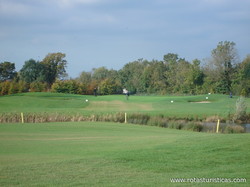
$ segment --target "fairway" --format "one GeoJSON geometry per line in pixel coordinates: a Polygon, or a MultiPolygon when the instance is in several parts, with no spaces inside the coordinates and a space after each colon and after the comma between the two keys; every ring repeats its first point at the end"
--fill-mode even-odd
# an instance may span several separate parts
{"type": "MultiPolygon", "coordinates": [[[[205,118],[209,116],[216,116],[225,117],[235,112],[235,104],[238,97],[229,98],[227,95],[208,95],[186,96],[137,96],[131,95],[127,101],[124,95],[116,95],[100,96],[96,97],[87,95],[78,95],[54,93],[25,93],[21,94],[17,94],[9,96],[4,96],[0,97],[0,113],[18,113],[22,112],[27,113],[51,113],[49,114],[60,113],[66,115],[73,115],[78,114],[87,116],[95,114],[102,114],[122,112],[135,113],[146,113],[150,115],[163,115],[169,117],[185,118],[186,117],[196,117],[205,118]]],[[[247,112],[250,112],[250,99],[246,98],[247,112]]]]}
{"type": "Polygon", "coordinates": [[[138,125],[95,122],[80,122],[78,123],[54,123],[32,124],[0,124],[0,186],[216,186],[249,186],[250,166],[250,134],[221,134],[201,133],[138,125]],[[247,182],[237,183],[170,183],[171,178],[242,178],[247,179],[247,182]]]}

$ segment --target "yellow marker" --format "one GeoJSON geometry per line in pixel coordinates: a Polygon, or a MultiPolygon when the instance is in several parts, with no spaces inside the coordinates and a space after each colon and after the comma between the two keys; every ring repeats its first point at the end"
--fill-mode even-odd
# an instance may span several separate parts
{"type": "Polygon", "coordinates": [[[125,113],[125,123],[127,123],[127,113],[125,113]]]}
{"type": "Polygon", "coordinates": [[[24,117],[22,112],[21,115],[21,122],[24,123],[24,117]]]}
{"type": "Polygon", "coordinates": [[[219,131],[220,120],[218,118],[217,126],[216,133],[220,132],[219,131]]]}

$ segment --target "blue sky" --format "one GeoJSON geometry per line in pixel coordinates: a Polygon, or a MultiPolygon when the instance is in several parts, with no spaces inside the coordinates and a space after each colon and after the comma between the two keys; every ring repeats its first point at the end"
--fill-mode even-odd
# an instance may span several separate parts
{"type": "Polygon", "coordinates": [[[59,52],[66,53],[66,59],[68,63],[67,71],[70,77],[77,77],[83,71],[89,71],[93,68],[104,66],[110,69],[120,69],[127,63],[142,58],[149,60],[155,59],[162,60],[164,54],[170,53],[176,53],[181,57],[191,61],[196,58],[201,60],[210,57],[211,50],[215,48],[220,41],[232,41],[236,43],[236,47],[241,60],[245,58],[247,54],[250,54],[250,0],[204,0],[0,0],[0,62],[6,61],[15,62],[17,70],[20,70],[26,60],[32,58],[36,60],[42,60],[48,53],[59,52]]]}

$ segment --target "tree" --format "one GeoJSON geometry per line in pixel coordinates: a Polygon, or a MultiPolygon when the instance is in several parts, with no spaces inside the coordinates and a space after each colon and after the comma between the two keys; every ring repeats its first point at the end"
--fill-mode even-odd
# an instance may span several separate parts
{"type": "Polygon", "coordinates": [[[144,70],[144,69],[149,63],[149,62],[145,60],[140,59],[137,61],[131,62],[125,65],[119,72],[119,74],[122,86],[132,93],[142,93],[146,91],[145,85],[143,81],[142,82],[142,77],[144,70]]]}
{"type": "Polygon", "coordinates": [[[166,79],[165,74],[166,70],[166,66],[162,61],[152,60],[154,61],[150,62],[149,63],[144,69],[144,71],[142,75],[142,82],[143,82],[148,93],[160,93],[162,94],[166,92],[166,79]]]}
{"type": "Polygon", "coordinates": [[[190,82],[189,81],[190,90],[189,92],[193,94],[202,93],[201,90],[202,90],[201,87],[203,85],[204,81],[204,74],[200,67],[200,62],[201,64],[200,60],[196,59],[192,62],[191,66],[190,75],[189,73],[188,79],[190,82]]]}
{"type": "Polygon", "coordinates": [[[243,61],[243,62],[237,65],[235,69],[236,69],[235,74],[232,85],[232,89],[235,94],[244,96],[248,96],[250,93],[250,55],[248,55],[243,61]]]}
{"type": "Polygon", "coordinates": [[[51,86],[56,80],[57,79],[61,79],[67,76],[65,67],[66,69],[67,61],[63,58],[65,58],[66,54],[58,52],[59,53],[50,53],[45,57],[41,63],[43,66],[42,75],[44,76],[41,78],[51,86]]]}
{"type": "Polygon", "coordinates": [[[164,55],[164,63],[166,66],[166,70],[165,74],[167,81],[166,79],[167,85],[167,92],[170,93],[184,93],[188,92],[188,84],[187,79],[190,69],[190,65],[185,59],[181,58],[179,58],[177,54],[169,53],[166,55],[164,55]]]}
{"type": "Polygon", "coordinates": [[[92,75],[92,79],[97,80],[95,81],[99,82],[109,77],[109,70],[105,67],[101,67],[99,68],[94,68],[93,71],[92,75]]]}
{"type": "Polygon", "coordinates": [[[54,82],[51,88],[52,93],[53,92],[62,93],[79,94],[82,94],[82,85],[78,82],[75,80],[64,80],[60,81],[58,80],[59,81],[54,82]]]}
{"type": "Polygon", "coordinates": [[[40,62],[37,61],[37,62],[33,59],[29,59],[31,60],[25,61],[25,63],[20,71],[20,76],[21,80],[23,80],[28,83],[29,83],[39,80],[37,81],[42,80],[42,76],[43,66],[40,62]]]}
{"type": "Polygon", "coordinates": [[[89,85],[90,84],[92,79],[91,74],[91,72],[87,72],[83,71],[80,75],[80,76],[77,80],[83,84],[85,85],[89,85]]]}
{"type": "Polygon", "coordinates": [[[13,80],[16,76],[17,74],[15,70],[15,64],[10,62],[2,62],[4,63],[0,63],[0,81],[13,80]]]}
{"type": "Polygon", "coordinates": [[[105,79],[100,82],[99,89],[99,93],[102,95],[107,95],[114,94],[116,92],[116,88],[117,86],[115,82],[116,81],[108,78],[106,79],[105,79]]]}
{"type": "Polygon", "coordinates": [[[216,80],[218,84],[217,89],[218,92],[223,93],[227,93],[231,91],[232,77],[235,65],[237,63],[238,57],[237,51],[236,51],[234,42],[225,41],[223,42],[219,42],[216,48],[212,50],[211,55],[211,62],[210,62],[216,73],[218,73],[218,79],[216,80]]]}

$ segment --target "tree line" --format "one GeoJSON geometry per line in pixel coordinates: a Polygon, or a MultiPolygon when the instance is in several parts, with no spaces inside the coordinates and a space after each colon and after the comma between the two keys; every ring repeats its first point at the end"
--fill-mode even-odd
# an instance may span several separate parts
{"type": "Polygon", "coordinates": [[[250,55],[240,62],[234,42],[224,41],[218,43],[217,47],[211,51],[211,57],[203,63],[198,58],[190,62],[176,54],[170,53],[164,55],[162,60],[153,60],[149,61],[144,59],[139,59],[125,64],[123,68],[119,70],[108,69],[104,67],[95,68],[90,72],[83,71],[80,76],[74,79],[67,79],[66,66],[67,68],[66,54],[62,53],[50,53],[41,61],[35,61],[33,58],[25,62],[22,68],[19,72],[15,72],[15,64],[10,62],[4,62],[0,63],[0,94],[3,95],[30,91],[35,92],[48,91],[64,93],[83,94],[93,94],[94,89],[97,89],[98,94],[102,95],[113,94],[121,94],[124,87],[132,93],[141,94],[190,94],[217,93],[250,96],[250,55]]]}

